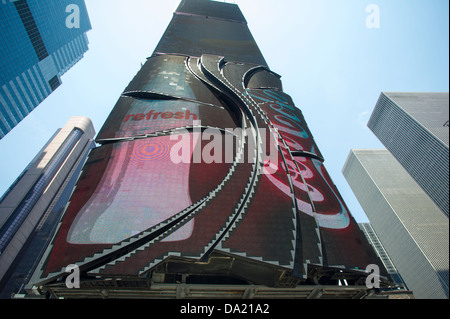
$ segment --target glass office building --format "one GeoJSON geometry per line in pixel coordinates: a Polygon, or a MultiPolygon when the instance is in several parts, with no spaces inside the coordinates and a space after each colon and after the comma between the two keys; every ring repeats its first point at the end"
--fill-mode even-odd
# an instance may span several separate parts
{"type": "Polygon", "coordinates": [[[1,0],[0,5],[0,132],[0,140],[61,84],[61,76],[83,57],[84,53],[88,50],[88,40],[86,34],[91,26],[84,0],[54,0],[50,1],[32,0],[1,0]]]}
{"type": "MultiPolygon", "coordinates": [[[[365,268],[370,264],[378,264],[384,276],[388,274],[349,211],[324,166],[324,160],[300,110],[283,90],[280,76],[269,68],[251,34],[246,20],[237,5],[208,0],[182,0],[156,49],[122,93],[96,138],[99,147],[91,152],[55,236],[34,275],[28,291],[39,294],[50,294],[54,297],[195,297],[276,297],[316,298],[321,296],[362,297],[367,293],[365,268]],[[77,264],[82,278],[79,290],[65,286],[66,266],[77,264]],[[347,287],[338,286],[345,280],[347,287]]],[[[383,288],[392,284],[387,280],[382,280],[383,288]]]]}
{"type": "Polygon", "coordinates": [[[369,121],[368,126],[377,137],[442,211],[448,218],[449,212],[449,93],[382,92],[369,121]]]}

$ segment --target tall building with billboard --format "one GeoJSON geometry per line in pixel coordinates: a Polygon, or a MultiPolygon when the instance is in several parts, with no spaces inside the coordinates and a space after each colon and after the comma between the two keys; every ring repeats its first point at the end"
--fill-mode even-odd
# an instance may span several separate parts
{"type": "Polygon", "coordinates": [[[51,237],[68,201],[89,152],[96,145],[93,140],[95,133],[93,126],[89,118],[80,116],[72,116],[63,128],[58,129],[55,133],[22,173],[0,199],[0,298],[8,298],[11,293],[17,293],[24,284],[35,262],[40,259],[40,255],[51,237]]]}
{"type": "Polygon", "coordinates": [[[372,226],[402,278],[415,297],[421,299],[428,298],[433,299],[449,297],[449,220],[420,187],[388,150],[351,150],[342,172],[369,219],[372,226]]]}
{"type": "MultiPolygon", "coordinates": [[[[207,0],[182,0],[154,52],[123,92],[96,138],[99,147],[91,152],[56,233],[34,274],[28,291],[38,294],[48,293],[55,297],[244,297],[308,297],[331,296],[364,297],[370,289],[365,285],[367,265],[378,264],[384,277],[387,273],[349,211],[324,166],[324,161],[300,110],[283,90],[280,76],[270,69],[253,38],[246,21],[237,5],[207,0]],[[74,290],[66,284],[69,265],[79,270],[80,286],[74,290]]],[[[383,277],[382,286],[391,284],[383,277]]]]}
{"type": "Polygon", "coordinates": [[[368,126],[384,145],[443,212],[448,217],[449,211],[449,93],[420,93],[398,92],[382,92],[369,121],[368,126]]]}
{"type": "Polygon", "coordinates": [[[84,53],[88,50],[88,40],[86,34],[91,28],[90,22],[84,0],[54,0],[50,1],[32,0],[1,0],[0,5],[0,45],[1,49],[0,62],[0,140],[48,96],[60,86],[62,75],[83,57],[84,53]]]}

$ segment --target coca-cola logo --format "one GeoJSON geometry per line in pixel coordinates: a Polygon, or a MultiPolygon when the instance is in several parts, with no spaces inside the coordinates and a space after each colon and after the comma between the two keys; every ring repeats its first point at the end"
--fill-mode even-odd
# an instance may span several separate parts
{"type": "MultiPolygon", "coordinates": [[[[343,229],[348,227],[350,223],[350,216],[337,191],[332,187],[332,183],[322,164],[319,160],[305,157],[292,157],[282,141],[279,141],[287,171],[289,173],[298,208],[301,212],[315,217],[320,227],[335,229],[343,229]]],[[[290,104],[286,96],[266,89],[262,91],[251,91],[247,92],[262,108],[270,122],[279,134],[276,139],[281,138],[290,150],[314,152],[317,148],[312,137],[305,128],[306,124],[298,110],[290,104]]],[[[288,196],[292,196],[291,186],[286,179],[277,174],[265,174],[264,176],[276,187],[288,196]]],[[[279,171],[275,166],[281,164],[266,160],[264,170],[279,171]]]]}

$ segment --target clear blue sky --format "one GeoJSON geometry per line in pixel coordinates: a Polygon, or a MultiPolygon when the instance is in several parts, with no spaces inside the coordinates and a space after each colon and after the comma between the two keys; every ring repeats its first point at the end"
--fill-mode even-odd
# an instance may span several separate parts
{"type": "MultiPolygon", "coordinates": [[[[326,159],[325,165],[357,221],[364,223],[367,219],[341,172],[351,148],[384,148],[367,127],[367,123],[381,91],[430,92],[449,92],[449,0],[237,0],[232,2],[238,4],[246,17],[251,31],[271,69],[281,75],[285,92],[291,95],[297,107],[301,109],[318,145],[326,159]],[[380,28],[368,28],[366,7],[373,3],[380,9],[380,28]]],[[[0,141],[0,194],[5,191],[56,130],[74,115],[84,115],[90,117],[98,131],[123,90],[153,51],[171,19],[180,0],[85,0],[93,28],[88,34],[90,48],[85,57],[62,77],[63,84],[24,120],[0,141]]]]}

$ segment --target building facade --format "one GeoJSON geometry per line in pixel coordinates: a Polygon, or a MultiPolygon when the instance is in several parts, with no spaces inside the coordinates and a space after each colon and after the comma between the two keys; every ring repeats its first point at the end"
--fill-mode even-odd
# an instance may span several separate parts
{"type": "Polygon", "coordinates": [[[59,0],[51,1],[29,0],[1,0],[0,5],[0,44],[1,48],[0,65],[0,140],[61,84],[61,76],[76,63],[80,60],[88,49],[88,40],[86,34],[91,26],[84,0],[59,0]]]}
{"type": "Polygon", "coordinates": [[[448,218],[449,214],[449,129],[448,125],[449,115],[449,93],[414,93],[382,92],[369,121],[368,126],[383,144],[436,204],[448,218]]]}
{"type": "Polygon", "coordinates": [[[375,231],[370,223],[359,223],[359,226],[380,258],[393,281],[395,283],[399,286],[400,289],[408,289],[402,278],[388,254],[382,243],[377,235],[375,231]]]}
{"type": "Polygon", "coordinates": [[[407,286],[414,294],[416,298],[429,298],[433,299],[449,297],[449,220],[426,194],[388,150],[351,150],[342,172],[369,219],[371,224],[391,259],[407,286]]]}
{"type": "Polygon", "coordinates": [[[365,268],[371,264],[379,264],[383,276],[388,274],[350,213],[324,167],[324,160],[300,111],[282,88],[280,76],[269,68],[251,34],[245,18],[237,5],[208,0],[182,0],[154,52],[123,92],[96,138],[99,147],[91,152],[55,236],[34,275],[28,291],[39,294],[48,293],[55,297],[128,297],[138,295],[148,297],[194,297],[200,283],[212,292],[206,296],[229,297],[236,293],[248,298],[262,292],[267,297],[286,297],[276,289],[291,289],[291,296],[306,297],[339,294],[362,297],[367,293],[365,268]],[[79,289],[71,289],[64,282],[68,275],[65,267],[76,264],[82,278],[79,289]],[[333,285],[331,290],[311,289],[309,285],[333,285]],[[344,279],[349,287],[339,287],[337,283],[344,279]],[[226,290],[224,283],[234,287],[226,290]]]}
{"type": "Polygon", "coordinates": [[[93,140],[95,132],[91,121],[85,117],[72,117],[63,128],[57,130],[53,136],[0,199],[0,298],[9,298],[11,294],[20,292],[20,287],[24,287],[26,278],[29,280],[33,269],[37,264],[53,234],[58,221],[62,214],[75,185],[87,156],[90,151],[95,145],[93,140]]]}

